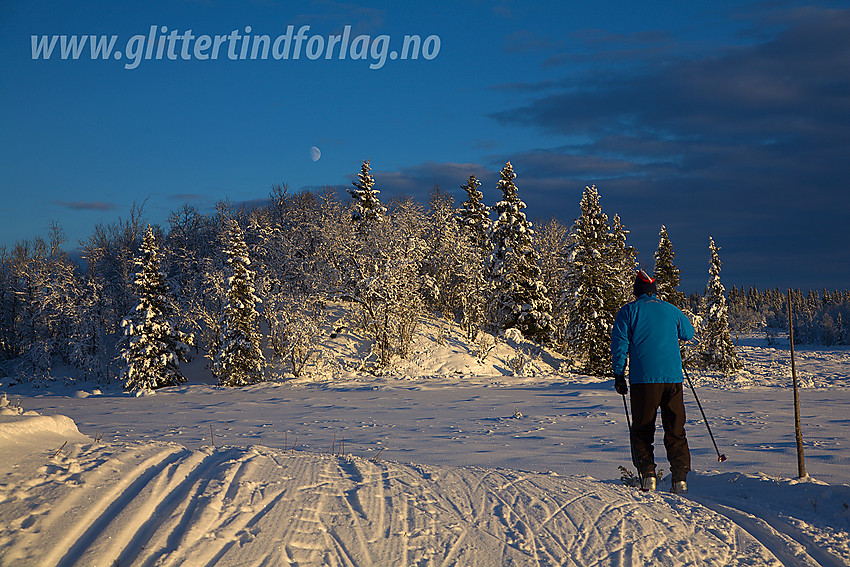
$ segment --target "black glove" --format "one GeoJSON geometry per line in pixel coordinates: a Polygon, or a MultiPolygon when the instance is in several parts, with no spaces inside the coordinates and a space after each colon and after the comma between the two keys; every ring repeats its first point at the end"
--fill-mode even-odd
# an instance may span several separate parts
{"type": "Polygon", "coordinates": [[[621,375],[615,375],[615,379],[614,386],[615,390],[618,394],[625,395],[628,393],[628,386],[626,380],[625,375],[619,374],[621,375]]]}

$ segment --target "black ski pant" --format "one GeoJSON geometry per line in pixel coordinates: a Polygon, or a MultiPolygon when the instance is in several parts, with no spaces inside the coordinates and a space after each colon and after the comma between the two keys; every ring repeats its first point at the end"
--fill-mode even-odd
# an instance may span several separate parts
{"type": "Polygon", "coordinates": [[[633,417],[633,427],[632,434],[638,468],[643,476],[654,475],[656,466],[654,456],[653,445],[656,428],[656,416],[660,407],[664,434],[664,443],[671,470],[673,481],[685,480],[690,468],[690,454],[685,432],[685,413],[682,383],[631,384],[630,395],[633,417]]]}

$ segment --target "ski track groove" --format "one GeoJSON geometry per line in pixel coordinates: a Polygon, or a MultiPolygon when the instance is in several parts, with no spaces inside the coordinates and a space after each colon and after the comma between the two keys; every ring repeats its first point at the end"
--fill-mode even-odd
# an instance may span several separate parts
{"type": "MultiPolygon", "coordinates": [[[[343,500],[351,514],[352,523],[356,536],[356,542],[370,566],[374,564],[368,544],[369,540],[364,530],[364,521],[368,523],[367,509],[364,508],[358,492],[364,487],[364,477],[362,473],[353,461],[345,461],[344,466],[339,460],[335,465],[346,476],[345,480],[354,484],[353,488],[343,491],[343,500]]],[[[345,557],[351,559],[351,554],[341,540],[337,538],[335,534],[330,534],[345,553],[345,557]]],[[[367,501],[367,505],[371,507],[372,503],[367,501]]]]}
{"type": "MultiPolygon", "coordinates": [[[[513,547],[531,556],[535,565],[539,567],[541,563],[538,553],[538,545],[532,529],[528,524],[528,517],[520,514],[514,509],[518,501],[518,493],[522,492],[516,485],[520,482],[525,480],[524,477],[519,477],[501,486],[495,487],[489,491],[502,505],[493,509],[495,516],[503,523],[505,530],[505,540],[513,547]],[[500,494],[509,488],[511,488],[517,492],[513,494],[513,506],[500,494]],[[511,515],[516,516],[517,521],[512,524],[511,515]],[[502,508],[507,508],[507,516],[501,512],[502,508]],[[509,536],[515,541],[508,541],[509,536]]],[[[505,476],[501,475],[503,479],[508,480],[505,476]]]]}
{"type": "Polygon", "coordinates": [[[776,518],[769,518],[769,514],[762,517],[755,516],[750,513],[716,501],[701,499],[700,503],[704,506],[727,518],[738,528],[749,535],[772,553],[778,561],[787,566],[821,567],[844,566],[844,562],[839,558],[818,549],[815,543],[799,531],[776,518]],[[794,553],[792,546],[799,546],[800,553],[794,553]],[[782,523],[783,530],[777,528],[776,523],[782,523]]]}
{"type": "MultiPolygon", "coordinates": [[[[64,567],[76,564],[86,549],[97,542],[98,537],[113,520],[115,516],[143,490],[149,481],[159,475],[163,470],[190,451],[176,445],[165,449],[146,459],[126,474],[89,508],[86,514],[70,529],[65,542],[56,542],[52,550],[43,560],[45,564],[54,564],[58,567],[64,567]]],[[[61,517],[62,509],[57,509],[61,517]]]]}
{"type": "Polygon", "coordinates": [[[323,561],[332,560],[331,565],[341,565],[345,564],[345,559],[341,554],[342,549],[332,533],[332,527],[328,527],[323,519],[323,513],[333,498],[343,498],[338,490],[331,492],[316,489],[336,488],[339,481],[330,475],[333,463],[326,463],[323,472],[317,472],[323,479],[314,479],[311,483],[299,486],[301,505],[297,507],[295,516],[289,527],[282,537],[283,541],[287,541],[288,554],[292,563],[296,565],[308,565],[317,564],[319,556],[323,555],[323,561]],[[314,542],[317,536],[316,532],[320,533],[324,543],[324,547],[317,547],[314,542]],[[302,524],[315,525],[317,530],[311,531],[302,530],[302,524]],[[329,548],[328,543],[332,543],[331,548],[336,551],[336,558],[332,555],[328,558],[329,548]],[[288,537],[291,531],[292,536],[288,537]]]}
{"type": "Polygon", "coordinates": [[[566,509],[581,500],[586,498],[591,494],[583,493],[576,497],[569,500],[558,506],[558,509],[550,513],[547,509],[548,516],[540,524],[541,528],[545,526],[557,516],[562,514],[569,519],[569,515],[564,513],[566,509]]]}
{"type": "MultiPolygon", "coordinates": [[[[215,565],[219,559],[225,555],[230,549],[240,541],[240,534],[249,538],[252,534],[251,530],[285,497],[285,491],[280,491],[269,499],[256,513],[249,515],[242,513],[227,517],[224,522],[220,524],[219,529],[226,528],[226,532],[220,535],[227,539],[218,549],[208,565],[215,565]]],[[[235,502],[235,493],[233,499],[235,502]]]]}
{"type": "Polygon", "coordinates": [[[458,536],[454,543],[450,547],[443,561],[441,562],[440,567],[448,567],[451,565],[456,565],[458,556],[462,550],[463,546],[462,545],[465,541],[468,531],[464,529],[458,536]]]}
{"type": "MultiPolygon", "coordinates": [[[[210,476],[210,471],[214,471],[241,451],[237,449],[223,451],[219,450],[206,454],[197,451],[193,452],[180,462],[174,463],[162,471],[156,478],[151,496],[147,497],[151,502],[140,508],[120,531],[122,538],[114,543],[113,550],[117,553],[119,565],[135,564],[148,556],[142,565],[149,565],[163,554],[162,546],[157,543],[161,538],[155,539],[155,535],[165,526],[168,533],[175,533],[171,526],[174,513],[186,504],[197,483],[210,476]],[[133,537],[127,538],[127,532],[135,530],[133,537]],[[146,549],[146,542],[154,544],[149,550],[146,549]],[[185,466],[188,470],[181,470],[185,466]]],[[[120,518],[116,518],[116,523],[122,523],[120,518]]]]}
{"type": "Polygon", "coordinates": [[[169,530],[168,543],[157,561],[157,567],[161,565],[180,565],[190,557],[194,560],[201,561],[199,557],[209,553],[211,549],[215,549],[214,540],[210,541],[207,536],[222,528],[230,518],[223,516],[227,494],[233,495],[230,489],[235,485],[252,459],[244,455],[237,460],[226,460],[221,463],[231,465],[220,475],[209,475],[195,486],[193,502],[185,509],[176,527],[189,526],[186,528],[169,530]],[[177,547],[177,538],[186,545],[177,547]],[[200,551],[195,549],[200,545],[204,548],[200,551]],[[219,484],[227,487],[223,491],[219,484]],[[211,492],[212,496],[207,496],[211,492]]]}
{"type": "Polygon", "coordinates": [[[541,542],[547,542],[546,546],[541,545],[541,550],[546,552],[547,560],[554,565],[563,565],[572,555],[570,546],[552,531],[548,526],[555,516],[561,515],[571,520],[568,515],[564,513],[567,507],[572,505],[582,499],[584,495],[569,499],[561,505],[542,487],[534,481],[528,480],[538,493],[543,495],[542,499],[524,490],[523,491],[529,499],[534,499],[540,508],[542,521],[538,519],[534,532],[541,532],[548,537],[541,538],[541,542]],[[552,505],[556,506],[556,510],[552,512],[552,505]],[[552,549],[554,543],[556,549],[552,549]],[[546,503],[547,497],[550,502],[546,503]]]}
{"type": "MultiPolygon", "coordinates": [[[[179,553],[181,542],[187,541],[189,533],[195,531],[195,527],[192,523],[192,520],[200,508],[200,500],[202,496],[208,489],[214,478],[208,477],[195,485],[194,489],[188,496],[179,518],[174,528],[168,535],[159,554],[160,560],[163,565],[173,564],[173,562],[164,562],[172,556],[170,555],[179,553]]],[[[153,555],[148,561],[146,565],[152,565],[153,555]]],[[[178,507],[175,512],[180,508],[178,507]]]]}

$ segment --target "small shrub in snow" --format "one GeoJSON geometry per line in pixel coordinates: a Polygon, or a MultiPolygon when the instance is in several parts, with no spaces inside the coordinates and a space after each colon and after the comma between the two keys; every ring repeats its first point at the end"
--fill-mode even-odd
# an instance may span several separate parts
{"type": "Polygon", "coordinates": [[[292,374],[297,377],[302,375],[307,365],[322,353],[317,345],[324,332],[323,327],[326,321],[321,302],[304,296],[277,294],[267,300],[267,317],[270,329],[271,343],[276,355],[284,358],[289,363],[292,374]]]}
{"type": "Polygon", "coordinates": [[[495,348],[497,343],[495,337],[487,333],[479,332],[475,342],[475,351],[477,362],[480,364],[484,364],[489,353],[495,348]]]}
{"type": "Polygon", "coordinates": [[[524,371],[527,361],[525,357],[522,353],[518,353],[514,356],[509,358],[507,361],[508,367],[512,370],[513,375],[518,376],[524,376],[524,371]]]}

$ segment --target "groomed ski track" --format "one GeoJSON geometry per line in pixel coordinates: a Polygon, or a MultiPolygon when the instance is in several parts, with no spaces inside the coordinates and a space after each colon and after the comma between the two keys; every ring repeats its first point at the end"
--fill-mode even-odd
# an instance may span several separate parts
{"type": "Polygon", "coordinates": [[[845,565],[847,560],[782,517],[769,521],[727,502],[696,495],[683,498],[664,493],[643,493],[611,482],[509,470],[411,465],[344,455],[319,454],[260,447],[204,447],[193,451],[173,442],[77,443],[57,449],[42,447],[18,451],[0,470],[0,517],[10,520],[0,527],[0,565],[79,566],[346,566],[456,566],[735,565],[845,565]]]}

